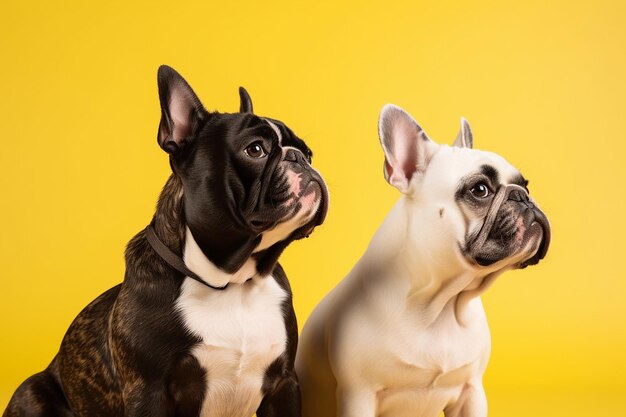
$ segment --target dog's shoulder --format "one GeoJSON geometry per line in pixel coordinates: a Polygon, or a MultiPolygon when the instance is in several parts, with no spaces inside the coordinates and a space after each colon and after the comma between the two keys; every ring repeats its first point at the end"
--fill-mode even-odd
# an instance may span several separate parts
{"type": "Polygon", "coordinates": [[[70,327],[70,330],[74,328],[79,328],[84,330],[88,330],[93,325],[97,326],[108,321],[108,317],[119,294],[122,284],[118,284],[103,293],[86,306],[76,317],[70,327]]]}

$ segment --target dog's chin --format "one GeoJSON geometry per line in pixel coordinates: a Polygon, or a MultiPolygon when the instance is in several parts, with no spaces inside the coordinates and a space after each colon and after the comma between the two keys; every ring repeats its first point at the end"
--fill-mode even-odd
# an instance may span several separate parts
{"type": "Polygon", "coordinates": [[[551,228],[546,216],[538,209],[529,210],[532,216],[531,219],[527,224],[526,231],[524,234],[524,242],[522,252],[528,255],[516,266],[521,269],[525,268],[529,266],[538,264],[546,255],[550,243],[551,235],[551,228]]]}
{"type": "Polygon", "coordinates": [[[308,213],[307,218],[313,225],[313,227],[321,225],[325,220],[328,210],[328,196],[325,187],[314,180],[308,184],[300,201],[302,205],[302,210],[308,213]]]}
{"type": "Polygon", "coordinates": [[[529,266],[538,264],[540,260],[544,258],[549,244],[549,234],[539,222],[533,222],[528,228],[527,233],[526,244],[523,252],[527,253],[524,260],[520,262],[517,266],[520,270],[529,266]]]}

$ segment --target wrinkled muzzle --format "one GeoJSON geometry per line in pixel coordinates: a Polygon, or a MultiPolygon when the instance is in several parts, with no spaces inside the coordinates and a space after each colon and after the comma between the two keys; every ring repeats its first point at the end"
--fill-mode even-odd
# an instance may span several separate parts
{"type": "Polygon", "coordinates": [[[306,223],[312,228],[322,224],[326,216],[328,209],[328,193],[326,185],[321,176],[308,162],[304,156],[299,150],[292,148],[285,148],[283,151],[283,160],[280,167],[283,179],[285,185],[277,190],[278,195],[274,194],[274,199],[282,202],[280,203],[289,208],[293,216],[306,218],[306,223]]]}
{"type": "Polygon", "coordinates": [[[276,232],[281,239],[285,238],[294,231],[299,231],[292,236],[295,240],[307,236],[311,233],[316,226],[321,225],[325,218],[328,210],[328,194],[326,186],[320,174],[311,167],[301,151],[295,148],[284,147],[280,156],[273,167],[273,173],[263,191],[263,196],[255,213],[248,216],[252,225],[260,232],[276,232]]]}
{"type": "Polygon", "coordinates": [[[478,234],[468,243],[467,251],[477,264],[484,266],[488,266],[505,259],[527,251],[527,256],[517,266],[521,268],[536,264],[545,257],[549,246],[551,235],[551,230],[548,219],[530,197],[525,189],[517,185],[512,185],[501,186],[497,191],[490,206],[484,222],[478,234]]]}

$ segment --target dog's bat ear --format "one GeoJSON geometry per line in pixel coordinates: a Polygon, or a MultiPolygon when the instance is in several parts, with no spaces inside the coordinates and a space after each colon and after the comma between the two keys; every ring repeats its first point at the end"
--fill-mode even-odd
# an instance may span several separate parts
{"type": "Polygon", "coordinates": [[[472,133],[471,128],[468,121],[463,117],[461,119],[461,127],[459,132],[453,145],[454,146],[462,148],[468,148],[473,149],[473,137],[472,133]]]}
{"type": "Polygon", "coordinates": [[[240,110],[238,110],[242,113],[253,113],[253,106],[251,98],[247,91],[244,87],[239,87],[240,105],[240,110]]]}
{"type": "Polygon", "coordinates": [[[158,132],[158,143],[167,153],[174,153],[183,146],[184,142],[194,135],[199,123],[206,112],[197,96],[182,76],[169,66],[163,65],[159,67],[157,76],[159,95],[162,114],[158,132]]]}
{"type": "Polygon", "coordinates": [[[381,111],[378,128],[380,141],[385,155],[385,163],[384,167],[385,179],[392,185],[404,193],[409,192],[409,184],[414,175],[425,172],[429,160],[432,146],[436,144],[428,137],[424,131],[410,115],[398,106],[386,104],[381,111]]]}

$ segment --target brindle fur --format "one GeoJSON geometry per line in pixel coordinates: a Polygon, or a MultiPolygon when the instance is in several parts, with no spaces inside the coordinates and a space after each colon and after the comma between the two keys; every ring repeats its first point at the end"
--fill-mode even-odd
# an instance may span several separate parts
{"type": "MultiPolygon", "coordinates": [[[[81,312],[70,326],[62,342],[60,350],[47,369],[27,379],[16,391],[3,415],[7,417],[34,416],[83,417],[142,416],[198,416],[209,377],[190,353],[191,347],[200,340],[187,332],[175,307],[184,276],[165,263],[152,248],[141,230],[129,243],[126,250],[126,271],[123,283],[112,288],[96,299],[81,312]]],[[[299,390],[293,367],[297,337],[297,325],[291,302],[291,293],[287,279],[281,266],[277,263],[272,275],[289,295],[285,300],[283,306],[289,343],[284,354],[269,367],[263,385],[264,399],[256,414],[260,417],[274,416],[285,412],[293,416],[294,407],[299,411],[299,390]],[[291,410],[281,409],[282,403],[291,410]]],[[[168,180],[160,196],[152,223],[158,238],[179,256],[183,252],[185,228],[182,181],[173,173],[168,180]]]]}

